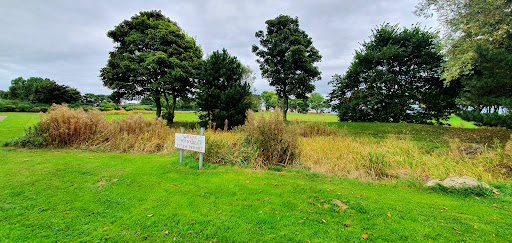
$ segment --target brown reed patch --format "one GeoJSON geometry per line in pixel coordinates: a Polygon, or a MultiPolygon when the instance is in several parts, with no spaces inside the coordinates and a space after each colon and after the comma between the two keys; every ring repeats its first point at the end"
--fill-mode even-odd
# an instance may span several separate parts
{"type": "Polygon", "coordinates": [[[259,159],[257,167],[261,167],[266,168],[271,165],[290,165],[297,162],[300,154],[299,153],[297,145],[297,134],[292,127],[286,126],[283,121],[279,111],[272,112],[267,116],[261,115],[256,118],[250,109],[247,113],[247,119],[242,129],[245,134],[247,142],[255,145],[258,149],[258,155],[259,159]]]}
{"type": "Polygon", "coordinates": [[[440,150],[430,154],[424,150],[416,143],[410,140],[391,136],[385,139],[380,139],[369,137],[331,136],[325,137],[299,138],[299,144],[301,155],[301,162],[313,171],[345,177],[367,180],[390,178],[420,178],[430,176],[442,177],[451,176],[461,176],[465,175],[488,181],[503,181],[510,180],[506,170],[498,169],[497,164],[510,164],[511,157],[492,150],[486,150],[480,155],[473,157],[464,156],[451,149],[440,150]]]}
{"type": "Polygon", "coordinates": [[[164,125],[163,119],[146,119],[141,115],[130,115],[125,118],[114,119],[109,121],[98,111],[94,110],[87,112],[80,109],[76,110],[71,109],[64,105],[53,105],[45,116],[40,119],[39,123],[45,135],[46,143],[50,146],[63,147],[67,146],[76,148],[87,149],[98,149],[112,152],[135,153],[164,153],[174,151],[174,133],[178,130],[172,130],[164,125]]]}

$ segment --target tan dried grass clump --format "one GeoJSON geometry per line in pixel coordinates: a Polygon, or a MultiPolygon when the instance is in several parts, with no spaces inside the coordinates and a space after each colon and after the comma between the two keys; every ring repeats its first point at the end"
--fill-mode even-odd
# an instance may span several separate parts
{"type": "Polygon", "coordinates": [[[245,134],[247,141],[257,147],[259,160],[257,166],[260,167],[266,168],[271,165],[290,165],[298,162],[299,156],[297,134],[292,127],[285,126],[279,111],[271,112],[268,116],[260,115],[257,119],[251,109],[247,113],[247,119],[242,129],[245,134]]]}
{"type": "Polygon", "coordinates": [[[242,165],[251,165],[258,166],[259,162],[257,148],[246,142],[243,134],[238,131],[221,131],[207,130],[205,134],[206,136],[206,149],[204,158],[206,162],[217,164],[242,165]]]}
{"type": "Polygon", "coordinates": [[[161,119],[146,119],[141,115],[135,116],[131,115],[125,118],[115,119],[108,122],[101,112],[94,110],[87,112],[80,109],[76,110],[71,109],[64,105],[53,105],[45,116],[38,122],[42,126],[46,141],[48,145],[61,147],[66,146],[84,149],[97,149],[114,152],[137,153],[164,153],[174,150],[174,134],[176,131],[168,128],[161,119]]]}
{"type": "Polygon", "coordinates": [[[51,145],[62,146],[80,144],[89,141],[99,134],[106,126],[106,120],[100,116],[100,112],[96,110],[91,110],[90,112],[86,112],[81,109],[75,110],[68,108],[67,105],[53,105],[48,111],[46,116],[42,117],[39,122],[47,136],[48,141],[51,145]]]}

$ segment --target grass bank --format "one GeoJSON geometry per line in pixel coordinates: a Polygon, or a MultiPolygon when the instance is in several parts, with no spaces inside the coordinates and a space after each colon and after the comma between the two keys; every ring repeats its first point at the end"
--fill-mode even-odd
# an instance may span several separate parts
{"type": "Polygon", "coordinates": [[[208,165],[201,171],[196,170],[197,162],[188,156],[183,165],[179,164],[177,155],[137,155],[56,150],[36,150],[1,148],[0,181],[0,236],[7,241],[139,241],[181,241],[186,242],[225,241],[289,241],[293,242],[360,241],[365,233],[370,240],[397,241],[483,241],[504,242],[512,237],[511,189],[502,189],[502,194],[483,198],[437,193],[416,184],[405,181],[362,182],[355,180],[337,178],[296,169],[286,169],[279,171],[257,171],[239,167],[208,165]]]}

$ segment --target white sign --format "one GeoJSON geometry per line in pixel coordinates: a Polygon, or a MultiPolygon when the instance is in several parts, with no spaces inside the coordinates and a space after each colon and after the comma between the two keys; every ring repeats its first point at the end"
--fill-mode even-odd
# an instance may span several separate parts
{"type": "Polygon", "coordinates": [[[186,134],[180,133],[176,133],[175,136],[175,147],[179,149],[189,150],[198,152],[203,153],[205,153],[205,136],[199,135],[186,134]]]}

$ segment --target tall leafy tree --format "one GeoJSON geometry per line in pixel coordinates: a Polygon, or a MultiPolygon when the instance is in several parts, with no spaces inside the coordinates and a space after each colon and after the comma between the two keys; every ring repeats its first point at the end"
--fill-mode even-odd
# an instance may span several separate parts
{"type": "Polygon", "coordinates": [[[320,93],[314,92],[316,93],[312,93],[309,98],[308,101],[312,109],[317,111],[318,114],[319,112],[325,108],[325,99],[320,93]]]}
{"type": "Polygon", "coordinates": [[[374,30],[369,42],[364,42],[361,49],[356,51],[355,56],[345,75],[334,75],[330,83],[334,85],[334,89],[330,94],[330,100],[334,102],[333,109],[337,111],[340,120],[396,122],[404,121],[409,122],[425,122],[432,119],[439,120],[447,116],[456,108],[455,101],[459,87],[455,82],[446,87],[440,77],[443,58],[438,47],[439,40],[437,34],[423,29],[418,26],[401,29],[395,25],[385,24],[374,30]]]}
{"type": "Polygon", "coordinates": [[[217,51],[213,52],[205,61],[200,77],[200,81],[197,87],[196,97],[198,106],[202,112],[200,118],[203,124],[209,121],[216,123],[217,127],[224,127],[226,119],[228,123],[229,128],[243,124],[246,118],[246,111],[252,107],[251,100],[250,83],[243,80],[244,68],[240,61],[235,56],[231,56],[225,48],[221,52],[217,51]]]}
{"type": "Polygon", "coordinates": [[[161,112],[161,97],[166,100],[168,114],[164,116],[172,124],[177,99],[185,97],[191,93],[195,85],[196,71],[200,65],[203,52],[194,39],[186,34],[177,24],[166,17],[158,10],[140,12],[129,20],[125,20],[106,34],[116,43],[113,51],[109,53],[109,59],[106,66],[100,70],[104,86],[114,90],[116,97],[121,98],[135,99],[147,96],[151,96],[155,102],[157,110],[157,117],[161,112]]]}
{"type": "Polygon", "coordinates": [[[31,77],[27,79],[26,80],[21,77],[12,80],[8,92],[9,96],[8,98],[10,99],[24,101],[28,102],[32,102],[34,98],[34,90],[37,84],[44,82],[50,82],[51,80],[47,78],[45,79],[38,77],[31,77]]]}
{"type": "Polygon", "coordinates": [[[65,85],[60,85],[53,81],[45,80],[45,81],[37,83],[34,88],[34,92],[33,95],[32,102],[36,103],[55,104],[59,104],[66,103],[70,104],[79,102],[81,98],[80,92],[75,89],[65,85]]]}
{"type": "Polygon", "coordinates": [[[307,35],[305,31],[299,28],[299,23],[298,18],[292,18],[289,16],[281,15],[276,18],[266,21],[267,26],[266,33],[262,30],[258,31],[255,35],[259,40],[260,47],[256,45],[252,45],[252,51],[259,57],[258,61],[263,77],[269,80],[269,84],[275,88],[277,93],[283,100],[283,118],[285,121],[288,108],[288,100],[293,96],[300,99],[307,99],[307,95],[315,90],[313,82],[320,79],[320,70],[313,64],[322,60],[318,50],[313,46],[312,39],[307,35]]]}
{"type": "Polygon", "coordinates": [[[445,44],[448,60],[444,66],[443,78],[448,82],[460,78],[464,88],[461,101],[461,106],[468,106],[479,112],[485,107],[489,112],[491,107],[497,108],[502,107],[512,108],[512,75],[510,75],[512,55],[512,0],[422,0],[417,7],[416,14],[428,17],[432,16],[432,12],[436,13],[440,22],[444,28],[445,44]]]}
{"type": "Polygon", "coordinates": [[[448,60],[444,66],[443,78],[449,81],[453,80],[465,75],[472,74],[473,70],[477,46],[484,46],[493,49],[510,48],[512,44],[511,40],[512,28],[512,1],[506,0],[421,0],[417,7],[415,14],[420,16],[431,17],[433,11],[437,14],[439,22],[443,25],[444,29],[445,45],[447,49],[448,60]]]}
{"type": "Polygon", "coordinates": [[[261,95],[262,98],[265,106],[265,110],[269,111],[267,110],[273,109],[277,107],[279,103],[279,98],[275,92],[263,91],[261,95]]]}

